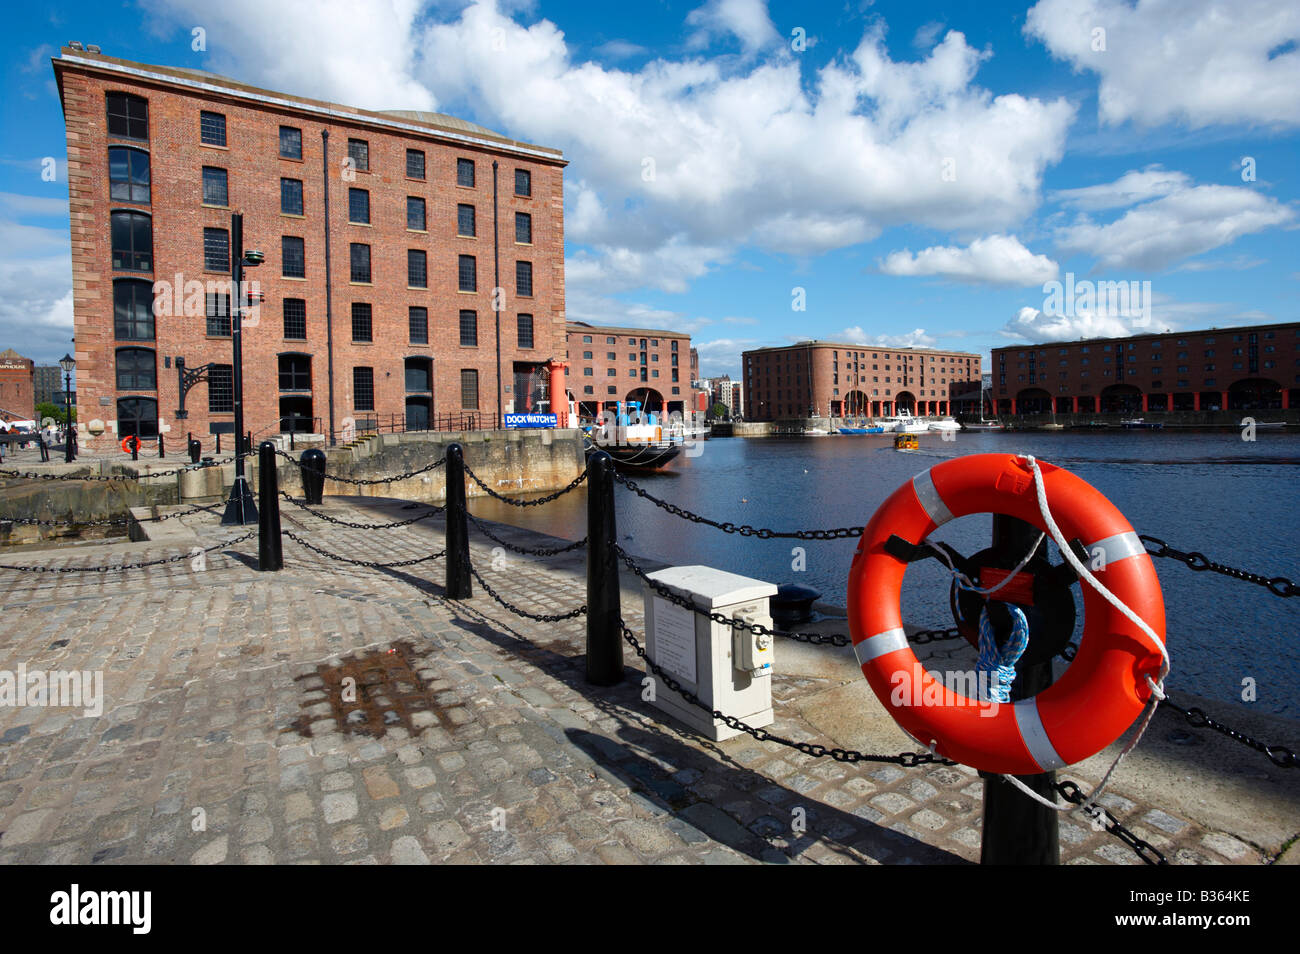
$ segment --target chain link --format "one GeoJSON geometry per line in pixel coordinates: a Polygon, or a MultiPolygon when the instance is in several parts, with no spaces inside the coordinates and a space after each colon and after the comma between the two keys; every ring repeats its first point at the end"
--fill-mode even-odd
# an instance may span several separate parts
{"type": "Polygon", "coordinates": [[[523,555],[549,557],[586,547],[588,540],[585,536],[580,540],[561,547],[553,548],[530,548],[518,546],[500,538],[472,515],[467,511],[466,516],[485,536],[510,551],[523,555]]]}
{"type": "Polygon", "coordinates": [[[727,522],[722,523],[684,509],[651,494],[624,475],[614,472],[614,479],[623,484],[634,493],[673,515],[694,523],[711,526],[724,532],[763,539],[775,539],[826,540],[856,538],[862,535],[863,527],[848,527],[826,530],[778,531],[727,522]]]}
{"type": "Polygon", "coordinates": [[[308,542],[290,530],[283,530],[284,535],[308,549],[328,559],[357,566],[379,569],[395,568],[410,566],[436,559],[446,554],[446,549],[421,557],[407,560],[384,563],[373,561],[357,560],[328,552],[308,542]]]}
{"type": "MultiPolygon", "coordinates": [[[[46,526],[50,527],[59,526],[86,527],[121,525],[129,524],[130,514],[89,521],[63,520],[43,520],[32,518],[8,517],[0,517],[0,523],[12,523],[24,525],[46,526]]],[[[218,504],[197,506],[189,509],[146,518],[143,522],[155,523],[204,511],[209,512],[225,505],[224,501],[218,504]]]]}
{"type": "Polygon", "coordinates": [[[587,609],[586,603],[572,610],[561,614],[536,614],[518,607],[509,602],[497,593],[483,578],[474,566],[472,562],[468,562],[468,567],[471,573],[491,598],[500,604],[513,614],[529,619],[541,622],[554,623],[568,620],[587,614],[587,609]]]}
{"type": "Polygon", "coordinates": [[[58,474],[34,472],[23,472],[0,469],[0,477],[7,477],[23,479],[50,480],[109,481],[125,481],[149,479],[172,476],[210,466],[218,466],[233,462],[236,458],[232,456],[218,461],[213,461],[207,464],[191,464],[181,468],[144,474],[108,475],[73,474],[58,474]]]}
{"type": "Polygon", "coordinates": [[[1139,537],[1144,544],[1149,555],[1174,559],[1185,564],[1191,569],[1199,572],[1210,571],[1265,587],[1275,595],[1282,597],[1300,596],[1300,586],[1285,577],[1268,577],[1248,571],[1231,567],[1211,561],[1203,554],[1197,551],[1185,552],[1174,548],[1161,539],[1153,536],[1140,534],[1139,537]]]}
{"type": "MultiPolygon", "coordinates": [[[[369,486],[395,482],[430,472],[443,465],[446,460],[445,456],[417,470],[396,475],[373,478],[354,478],[325,473],[325,479],[356,486],[369,486]]],[[[276,454],[292,463],[306,473],[317,474],[316,470],[286,452],[277,449],[276,454]]]]}
{"type": "MultiPolygon", "coordinates": [[[[191,551],[176,556],[154,560],[129,564],[89,567],[59,567],[0,565],[0,569],[47,573],[81,573],[121,571],[175,563],[187,559],[192,559],[199,554],[191,551]]],[[[204,548],[200,552],[205,553],[235,545],[256,536],[259,531],[253,530],[239,537],[204,548]]]]}
{"type": "MultiPolygon", "coordinates": [[[[1168,866],[1168,861],[1160,851],[1125,827],[1118,818],[1102,806],[1094,804],[1090,807],[1084,807],[1083,811],[1094,819],[1105,817],[1104,825],[1107,831],[1129,846],[1146,864],[1156,866],[1168,866]]],[[[1055,784],[1055,788],[1069,803],[1083,807],[1086,799],[1076,782],[1063,780],[1055,784]]]]}
{"type": "Polygon", "coordinates": [[[1285,768],[1297,768],[1297,755],[1286,746],[1270,745],[1230,728],[1207,715],[1203,710],[1197,707],[1184,708],[1167,695],[1162,703],[1183,715],[1189,725],[1198,728],[1208,728],[1218,732],[1254,750],[1266,755],[1275,765],[1285,768]]]}
{"type": "Polygon", "coordinates": [[[491,497],[512,506],[521,507],[531,507],[540,506],[553,501],[575,489],[585,481],[588,476],[586,468],[564,488],[551,494],[537,499],[521,501],[501,494],[486,485],[467,464],[462,466],[466,474],[491,497]]]}
{"type": "Polygon", "coordinates": [[[387,529],[404,527],[440,514],[445,511],[445,507],[434,507],[430,510],[414,517],[389,523],[373,524],[347,521],[339,519],[313,509],[304,502],[296,499],[284,491],[280,491],[280,496],[298,508],[325,522],[354,529],[387,529]]]}

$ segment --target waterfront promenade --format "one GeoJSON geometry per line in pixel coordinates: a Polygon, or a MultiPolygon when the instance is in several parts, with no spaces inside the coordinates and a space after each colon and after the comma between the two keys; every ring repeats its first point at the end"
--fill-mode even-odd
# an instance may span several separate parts
{"type": "MultiPolygon", "coordinates": [[[[257,536],[220,547],[249,533],[201,513],[161,523],[155,541],[5,550],[0,564],[54,568],[176,559],[155,567],[107,573],[0,572],[5,669],[104,671],[104,713],[87,718],[67,708],[0,707],[0,863],[968,863],[978,861],[982,780],[966,767],[842,764],[743,737],[715,744],[665,722],[642,700],[642,663],[628,650],[625,681],[607,690],[585,684],[582,618],[543,624],[519,618],[482,591],[462,603],[443,599],[441,558],[384,570],[328,559],[286,538],[284,571],[257,572],[257,536]],[[355,678],[361,707],[341,707],[338,687],[355,678]]],[[[1118,774],[1104,803],[1132,830],[1176,864],[1257,864],[1273,860],[1300,826],[1293,780],[1263,757],[1212,734],[1196,732],[1165,710],[1118,774]]],[[[774,733],[887,754],[916,750],[870,693],[847,650],[780,642],[776,646],[774,733]]],[[[508,600],[535,613],[564,613],[584,601],[583,550],[546,560],[512,554],[470,529],[473,565],[508,600]]],[[[392,562],[427,557],[444,548],[441,516],[382,533],[326,524],[286,504],[282,525],[323,551],[358,561],[392,562]]],[[[1062,862],[1073,864],[1141,864],[1130,848],[1075,813],[1061,818],[1062,862]]],[[[371,498],[328,498],[320,511],[353,523],[391,522],[420,514],[423,505],[371,498]]],[[[1264,739],[1294,744],[1294,722],[1221,710],[1215,713],[1264,739]]],[[[641,635],[641,590],[629,575],[623,586],[623,617],[641,635]]],[[[1105,753],[1059,774],[1092,787],[1109,758],[1105,753]]],[[[917,647],[922,659],[959,658],[964,647],[943,643],[917,647]]],[[[496,525],[503,539],[536,547],[544,538],[496,525]]]]}

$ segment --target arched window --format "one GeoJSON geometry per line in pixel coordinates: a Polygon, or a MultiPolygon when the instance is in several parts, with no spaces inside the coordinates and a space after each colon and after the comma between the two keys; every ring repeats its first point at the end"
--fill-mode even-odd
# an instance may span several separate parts
{"type": "Polygon", "coordinates": [[[116,210],[111,212],[112,267],[116,270],[151,272],[153,267],[152,244],[152,222],[150,216],[141,212],[116,210]]]}
{"type": "Polygon", "coordinates": [[[150,157],[148,153],[139,149],[128,147],[113,147],[108,150],[110,189],[110,198],[115,201],[123,201],[144,204],[150,203],[150,157]]]}
{"type": "Polygon", "coordinates": [[[119,348],[116,352],[116,385],[118,390],[156,390],[156,362],[155,353],[152,349],[136,348],[119,348]]]}
{"type": "Polygon", "coordinates": [[[156,339],[153,309],[154,297],[151,282],[137,279],[118,279],[113,282],[115,339],[127,341],[150,341],[156,339]]]}

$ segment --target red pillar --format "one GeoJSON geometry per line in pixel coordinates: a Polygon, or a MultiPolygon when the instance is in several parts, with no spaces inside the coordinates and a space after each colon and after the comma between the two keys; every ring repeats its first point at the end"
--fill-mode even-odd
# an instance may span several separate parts
{"type": "Polygon", "coordinates": [[[1200,396],[1201,392],[1197,391],[1194,394],[1194,411],[1201,411],[1201,405],[1200,396]]]}
{"type": "Polygon", "coordinates": [[[1144,392],[1141,396],[1141,411],[1144,413],[1148,412],[1149,409],[1148,404],[1148,394],[1144,392]]]}
{"type": "Polygon", "coordinates": [[[1013,397],[1011,400],[1011,413],[1013,416],[1018,413],[1017,408],[1017,399],[1013,397]]]}
{"type": "Polygon", "coordinates": [[[1224,391],[1220,393],[1220,410],[1226,411],[1228,408],[1228,392],[1224,391]]]}
{"type": "Polygon", "coordinates": [[[569,427],[569,413],[565,374],[567,366],[565,362],[552,359],[546,365],[549,373],[548,378],[550,385],[550,401],[552,410],[557,416],[557,427],[564,428],[569,427]]]}
{"type": "Polygon", "coordinates": [[[1071,404],[1071,413],[1076,415],[1079,411],[1079,405],[1077,396],[1073,396],[1070,398],[1071,404]]]}
{"type": "Polygon", "coordinates": [[[1290,388],[1283,387],[1281,391],[1281,404],[1283,411],[1290,408],[1289,400],[1290,396],[1290,388]]]}

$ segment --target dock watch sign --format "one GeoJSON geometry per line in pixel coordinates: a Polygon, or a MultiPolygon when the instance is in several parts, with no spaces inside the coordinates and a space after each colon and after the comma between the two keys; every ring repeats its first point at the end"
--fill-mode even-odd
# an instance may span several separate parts
{"type": "Polygon", "coordinates": [[[557,428],[557,415],[553,413],[517,413],[504,415],[505,428],[557,428]]]}

